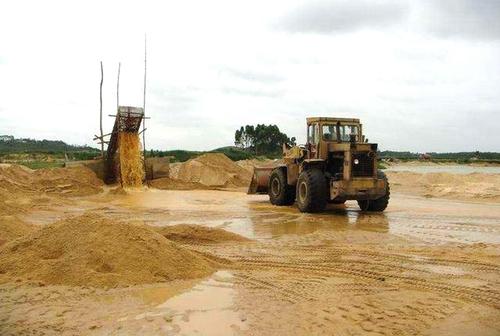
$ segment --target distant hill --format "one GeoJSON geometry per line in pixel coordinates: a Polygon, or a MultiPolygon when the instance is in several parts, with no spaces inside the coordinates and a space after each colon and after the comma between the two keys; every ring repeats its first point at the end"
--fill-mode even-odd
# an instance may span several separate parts
{"type": "MultiPolygon", "coordinates": [[[[58,158],[64,158],[65,154],[71,160],[80,160],[91,159],[100,154],[100,150],[89,146],[70,145],[60,140],[38,140],[26,138],[21,138],[17,139],[10,135],[0,135],[0,157],[12,154],[46,154],[58,158]]],[[[234,146],[227,146],[208,151],[166,150],[147,150],[147,157],[163,157],[168,156],[172,157],[172,161],[185,161],[205,153],[223,153],[234,161],[255,158],[253,152],[234,146]]],[[[436,153],[432,152],[427,153],[433,161],[454,161],[461,162],[478,161],[495,162],[500,161],[500,153],[494,152],[477,152],[436,153]]],[[[379,151],[380,158],[387,159],[412,160],[418,160],[421,153],[417,153],[406,151],[379,151]]],[[[263,157],[276,158],[281,157],[280,153],[263,154],[263,157]]]]}
{"type": "MultiPolygon", "coordinates": [[[[500,160],[500,153],[496,152],[482,152],[476,151],[474,152],[447,152],[443,153],[429,152],[426,153],[432,161],[456,161],[460,163],[466,163],[470,161],[496,162],[500,160]]],[[[379,156],[384,159],[414,160],[419,159],[422,153],[416,153],[404,151],[379,151],[379,156]]]]}
{"type": "Polygon", "coordinates": [[[11,136],[0,136],[0,154],[19,153],[34,153],[57,154],[67,152],[86,152],[99,153],[98,149],[87,146],[78,146],[66,144],[65,142],[58,140],[39,140],[24,138],[17,139],[11,136]]]}
{"type": "Polygon", "coordinates": [[[196,157],[205,153],[222,153],[234,161],[254,158],[253,154],[240,148],[233,146],[228,146],[219,148],[209,151],[197,151],[175,150],[162,151],[158,150],[147,150],[147,156],[162,157],[168,156],[172,157],[172,161],[184,162],[192,158],[196,157]]]}

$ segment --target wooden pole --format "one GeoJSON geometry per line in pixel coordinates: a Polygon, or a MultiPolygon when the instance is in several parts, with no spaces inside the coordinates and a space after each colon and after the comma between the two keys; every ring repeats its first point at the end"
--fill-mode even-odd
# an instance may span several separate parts
{"type": "Polygon", "coordinates": [[[143,128],[142,132],[143,140],[143,147],[144,167],[145,179],[147,182],[146,160],[146,152],[145,133],[146,127],[145,123],[146,119],[146,113],[145,115],[146,109],[145,110],[146,102],[146,83],[147,75],[146,77],[147,69],[147,42],[146,35],[145,33],[144,40],[144,72],[143,93],[143,128]]]}
{"type": "Polygon", "coordinates": [[[102,96],[103,76],[103,64],[101,60],[100,65],[101,71],[100,90],[100,121],[101,149],[101,154],[104,164],[104,152],[103,133],[103,126],[102,121],[103,123],[102,116],[102,96]]]}
{"type": "Polygon", "coordinates": [[[119,62],[118,70],[117,81],[117,106],[116,110],[118,114],[119,102],[119,88],[120,78],[121,62],[119,62]]]}

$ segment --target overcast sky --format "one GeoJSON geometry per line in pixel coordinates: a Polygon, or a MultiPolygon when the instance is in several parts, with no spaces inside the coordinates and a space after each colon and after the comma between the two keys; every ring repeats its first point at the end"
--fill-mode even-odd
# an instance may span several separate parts
{"type": "MultiPolygon", "coordinates": [[[[309,116],[356,117],[362,119],[367,137],[384,149],[418,151],[500,151],[500,0],[340,1],[115,1],[2,1],[0,13],[0,134],[11,134],[17,137],[60,139],[72,144],[92,144],[92,138],[99,130],[99,60],[104,61],[104,115],[115,113],[117,64],[122,62],[120,100],[121,105],[142,106],[143,42],[145,31],[148,39],[148,81],[146,112],[152,119],[147,121],[147,148],[205,150],[233,144],[235,129],[244,124],[272,123],[301,143],[305,141],[305,118],[309,116]]],[[[105,134],[111,130],[113,119],[105,117],[105,134]]]]}

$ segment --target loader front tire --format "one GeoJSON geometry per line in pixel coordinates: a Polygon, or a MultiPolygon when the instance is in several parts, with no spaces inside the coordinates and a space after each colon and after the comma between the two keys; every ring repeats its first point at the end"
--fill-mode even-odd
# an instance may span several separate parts
{"type": "Polygon", "coordinates": [[[287,184],[287,179],[285,170],[281,168],[278,168],[273,170],[270,176],[269,183],[268,191],[270,202],[274,205],[281,206],[288,205],[292,205],[295,201],[295,192],[294,187],[287,184]]]}
{"type": "Polygon", "coordinates": [[[322,171],[316,168],[312,168],[303,171],[299,176],[296,189],[296,196],[298,207],[301,212],[320,212],[324,210],[327,204],[328,198],[328,190],[327,181],[322,171]]]}

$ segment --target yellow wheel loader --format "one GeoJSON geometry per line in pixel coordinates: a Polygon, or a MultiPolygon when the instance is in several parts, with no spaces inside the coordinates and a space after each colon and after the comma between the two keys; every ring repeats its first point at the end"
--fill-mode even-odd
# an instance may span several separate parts
{"type": "Polygon", "coordinates": [[[360,119],[316,117],[307,119],[307,142],[305,146],[288,148],[284,147],[284,164],[273,168],[255,168],[248,194],[268,194],[271,203],[278,206],[291,205],[296,202],[301,212],[321,212],[330,203],[342,204],[347,200],[356,200],[362,211],[384,211],[388,205],[390,194],[389,182],[385,174],[377,169],[377,144],[369,143],[363,134],[360,119]]]}

